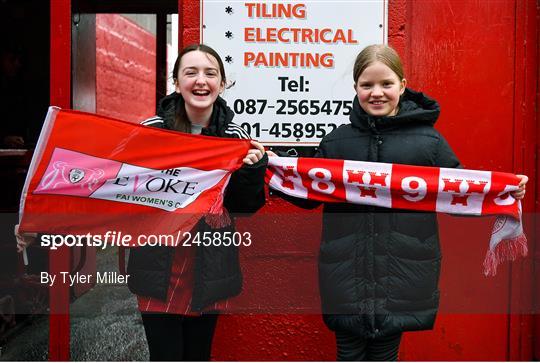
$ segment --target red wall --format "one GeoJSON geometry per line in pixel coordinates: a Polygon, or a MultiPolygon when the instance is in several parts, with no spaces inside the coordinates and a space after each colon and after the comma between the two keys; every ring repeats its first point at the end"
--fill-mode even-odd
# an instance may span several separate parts
{"type": "MultiPolygon", "coordinates": [[[[497,1],[481,2],[463,1],[459,2],[417,2],[408,4],[405,52],[408,64],[408,75],[412,87],[426,90],[440,102],[442,111],[437,127],[443,133],[455,150],[466,168],[505,171],[535,175],[533,154],[537,136],[534,115],[534,102],[526,95],[536,88],[530,77],[538,68],[534,52],[537,44],[526,28],[533,26],[534,12],[522,1],[497,1]]],[[[451,313],[441,314],[432,333],[410,334],[402,349],[404,359],[499,360],[529,360],[532,356],[532,321],[530,316],[519,314],[520,310],[531,312],[533,282],[532,257],[501,268],[496,278],[486,279],[479,272],[479,264],[485,251],[484,243],[469,243],[484,240],[489,234],[489,221],[472,221],[444,216],[441,227],[444,259],[441,282],[441,311],[458,312],[459,302],[465,307],[462,314],[451,313]],[[428,342],[430,349],[426,351],[417,348],[421,342],[428,342]],[[470,302],[458,301],[457,296],[470,302]]],[[[534,183],[530,183],[524,206],[525,213],[534,211],[535,193],[534,183]]],[[[534,231],[529,214],[524,216],[531,249],[530,256],[534,256],[534,231]]]]}
{"type": "MultiPolygon", "coordinates": [[[[540,108],[540,93],[538,90],[540,86],[540,71],[538,71],[538,63],[540,59],[540,3],[537,2],[536,7],[532,3],[531,16],[536,9],[536,19],[535,26],[530,26],[527,31],[531,38],[534,39],[533,44],[537,44],[536,57],[536,62],[531,61],[531,67],[536,67],[536,77],[534,74],[529,77],[533,79],[536,78],[536,88],[528,91],[528,102],[532,103],[536,102],[536,129],[530,130],[530,132],[535,138],[539,134],[540,108]]],[[[540,158],[537,157],[540,155],[540,143],[536,142],[536,152],[533,154],[536,158],[536,173],[531,175],[537,192],[536,197],[536,203],[533,214],[537,215],[540,211],[540,197],[538,196],[540,189],[540,177],[539,173],[540,167],[540,158]]],[[[533,355],[537,361],[540,356],[540,314],[534,316],[533,333],[533,355]]],[[[534,308],[538,309],[540,298],[540,288],[538,279],[536,277],[533,287],[534,297],[534,308]]],[[[535,264],[537,267],[540,260],[540,247],[535,250],[535,264]]],[[[536,236],[540,236],[540,225],[536,223],[535,228],[536,236]]],[[[535,277],[538,275],[535,269],[535,277]]]]}
{"type": "MultiPolygon", "coordinates": [[[[440,102],[443,111],[437,127],[446,137],[465,167],[470,168],[535,174],[534,147],[536,143],[535,102],[534,96],[538,64],[536,56],[536,10],[534,2],[512,0],[443,2],[431,1],[391,0],[389,4],[389,42],[402,55],[409,84],[413,88],[425,91],[440,102]]],[[[501,267],[496,278],[483,278],[480,266],[486,251],[491,221],[441,216],[441,233],[444,258],[441,281],[441,310],[434,330],[406,334],[400,352],[401,360],[528,360],[532,358],[532,318],[528,315],[507,313],[519,311],[518,306],[531,309],[533,284],[532,258],[501,267]]],[[[317,315],[254,315],[227,316],[220,319],[213,349],[213,359],[220,360],[335,360],[335,346],[333,338],[317,315]]],[[[265,223],[257,228],[246,221],[241,227],[254,233],[254,242],[260,247],[242,249],[242,260],[245,277],[245,294],[254,294],[251,290],[258,286],[277,289],[286,285],[285,277],[304,279],[304,288],[310,287],[316,291],[316,243],[298,246],[298,241],[318,241],[321,223],[290,219],[301,211],[282,201],[271,197],[269,203],[258,215],[265,223]],[[297,254],[306,258],[290,260],[290,256],[297,254]],[[264,272],[271,268],[271,278],[264,272]],[[311,238],[298,238],[307,234],[311,238]]],[[[199,41],[199,1],[179,1],[184,8],[180,23],[184,45],[199,41]]],[[[530,183],[524,209],[531,212],[535,207],[535,183],[530,183]]],[[[526,222],[531,250],[534,256],[534,227],[526,222]]]]}
{"type": "Polygon", "coordinates": [[[128,19],[116,14],[96,14],[96,113],[105,115],[123,120],[137,123],[155,114],[156,62],[156,40],[154,36],[128,19]]]}

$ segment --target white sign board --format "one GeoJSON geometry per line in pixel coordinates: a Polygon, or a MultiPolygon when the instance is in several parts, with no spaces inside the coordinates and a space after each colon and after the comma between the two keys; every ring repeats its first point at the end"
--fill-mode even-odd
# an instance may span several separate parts
{"type": "Polygon", "coordinates": [[[387,0],[341,1],[239,1],[201,0],[201,41],[215,49],[224,60],[228,84],[235,84],[226,90],[223,96],[236,114],[235,122],[240,124],[250,132],[251,137],[269,145],[317,146],[321,138],[341,124],[347,123],[354,96],[352,69],[357,54],[367,45],[387,43],[387,0]]]}

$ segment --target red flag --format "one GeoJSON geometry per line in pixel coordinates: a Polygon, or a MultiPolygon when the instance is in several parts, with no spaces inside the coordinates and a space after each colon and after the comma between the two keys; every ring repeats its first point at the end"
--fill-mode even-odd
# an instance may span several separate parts
{"type": "Polygon", "coordinates": [[[189,231],[202,215],[219,212],[225,187],[232,172],[240,167],[249,147],[249,141],[218,138],[186,134],[143,126],[82,112],[62,110],[50,107],[29,171],[21,200],[21,216],[20,231],[55,234],[92,235],[103,235],[107,232],[120,232],[134,236],[143,234],[172,235],[180,231],[189,231]]]}

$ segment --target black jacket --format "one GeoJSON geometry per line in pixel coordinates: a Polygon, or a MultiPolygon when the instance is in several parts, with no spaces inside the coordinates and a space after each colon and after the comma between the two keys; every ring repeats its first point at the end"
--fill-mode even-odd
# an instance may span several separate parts
{"type": "MultiPolygon", "coordinates": [[[[198,311],[215,302],[239,294],[242,286],[242,278],[238,255],[238,248],[233,246],[199,246],[196,252],[192,309],[198,311]]],[[[175,248],[167,247],[139,247],[130,250],[127,272],[130,276],[128,283],[130,290],[136,294],[166,300],[175,248]]],[[[224,204],[229,213],[253,213],[265,204],[264,183],[264,175],[268,159],[266,155],[255,165],[245,165],[232,174],[225,193],[224,204]]],[[[202,135],[232,138],[249,138],[248,134],[237,125],[231,122],[234,114],[223,99],[219,97],[214,104],[209,127],[202,129],[202,135]]],[[[179,94],[174,93],[161,100],[158,109],[158,117],[147,120],[143,124],[166,129],[173,129],[176,107],[184,107],[183,100],[179,94]]],[[[203,217],[198,223],[197,231],[202,232],[234,232],[234,224],[217,230],[206,224],[203,217]]]]}
{"type": "MultiPolygon", "coordinates": [[[[430,329],[434,323],[439,299],[438,282],[441,258],[436,213],[422,213],[348,204],[324,204],[323,233],[319,259],[319,280],[325,323],[333,330],[344,330],[366,337],[380,337],[404,331],[430,329]]],[[[324,138],[317,153],[317,157],[452,168],[459,167],[459,162],[445,140],[433,127],[439,115],[439,107],[437,102],[419,93],[407,89],[402,98],[398,114],[392,117],[374,117],[365,113],[355,97],[349,123],[338,128],[324,138]]]]}

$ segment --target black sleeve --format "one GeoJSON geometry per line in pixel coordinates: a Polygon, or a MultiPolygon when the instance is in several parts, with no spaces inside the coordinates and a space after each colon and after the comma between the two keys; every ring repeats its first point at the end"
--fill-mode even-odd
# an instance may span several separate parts
{"type": "Polygon", "coordinates": [[[225,193],[224,204],[228,211],[232,213],[254,213],[265,204],[264,180],[266,169],[268,162],[268,157],[266,152],[261,159],[256,163],[252,165],[244,165],[239,169],[233,173],[230,180],[225,193]]]}
{"type": "Polygon", "coordinates": [[[439,139],[436,152],[435,159],[435,164],[434,166],[446,168],[463,168],[460,162],[447,142],[442,135],[439,135],[439,139]]]}

